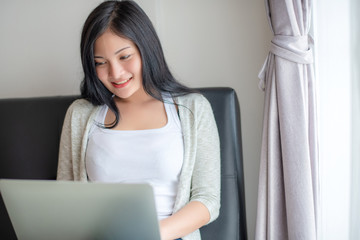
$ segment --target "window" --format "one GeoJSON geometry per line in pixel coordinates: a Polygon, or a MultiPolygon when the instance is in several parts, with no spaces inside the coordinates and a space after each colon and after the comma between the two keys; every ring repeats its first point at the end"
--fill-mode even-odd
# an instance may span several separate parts
{"type": "Polygon", "coordinates": [[[314,12],[315,64],[318,83],[318,92],[320,159],[320,206],[319,229],[319,239],[329,240],[336,239],[360,239],[360,231],[358,227],[360,223],[360,170],[359,137],[360,133],[359,104],[360,89],[359,84],[360,53],[356,46],[355,42],[359,43],[359,25],[355,24],[359,14],[359,1],[353,0],[319,0],[314,3],[314,12]]]}

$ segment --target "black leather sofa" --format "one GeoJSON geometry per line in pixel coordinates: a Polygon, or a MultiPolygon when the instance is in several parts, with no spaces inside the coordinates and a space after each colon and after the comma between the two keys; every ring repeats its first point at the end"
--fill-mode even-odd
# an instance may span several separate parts
{"type": "MultiPolygon", "coordinates": [[[[64,116],[68,107],[78,96],[62,96],[59,97],[21,98],[15,99],[0,99],[0,178],[19,179],[56,179],[58,148],[64,116]]],[[[239,103],[235,91],[230,88],[203,88],[199,89],[210,102],[213,108],[219,131],[221,144],[222,167],[221,171],[222,175],[221,209],[219,219],[201,229],[202,239],[207,240],[224,240],[247,239],[247,234],[245,208],[244,183],[239,103]]],[[[0,239],[16,239],[16,237],[3,202],[0,197],[0,239]]]]}

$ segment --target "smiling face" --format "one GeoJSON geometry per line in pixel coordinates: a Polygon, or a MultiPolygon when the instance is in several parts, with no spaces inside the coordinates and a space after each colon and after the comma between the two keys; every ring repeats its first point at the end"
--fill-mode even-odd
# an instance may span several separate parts
{"type": "Polygon", "coordinates": [[[117,97],[124,100],[128,99],[139,93],[139,92],[144,93],[142,77],[142,62],[140,52],[134,43],[130,40],[121,37],[108,30],[107,30],[95,41],[94,48],[94,57],[97,76],[107,89],[117,97]]]}

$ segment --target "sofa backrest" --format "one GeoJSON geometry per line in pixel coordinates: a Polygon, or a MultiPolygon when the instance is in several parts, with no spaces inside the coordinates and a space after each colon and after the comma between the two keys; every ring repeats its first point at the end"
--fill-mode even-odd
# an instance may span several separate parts
{"type": "MultiPolygon", "coordinates": [[[[8,99],[0,99],[0,178],[19,179],[48,179],[52,180],[56,178],[58,150],[61,131],[65,114],[68,107],[78,96],[63,96],[59,97],[51,97],[8,99]]],[[[219,219],[201,229],[202,238],[208,240],[217,239],[247,239],[244,187],[243,167],[239,104],[235,91],[229,88],[201,88],[200,90],[209,101],[212,106],[219,131],[221,146],[222,175],[221,196],[221,206],[219,219]]],[[[17,239],[6,211],[4,204],[1,197],[0,202],[0,239],[17,239]]]]}

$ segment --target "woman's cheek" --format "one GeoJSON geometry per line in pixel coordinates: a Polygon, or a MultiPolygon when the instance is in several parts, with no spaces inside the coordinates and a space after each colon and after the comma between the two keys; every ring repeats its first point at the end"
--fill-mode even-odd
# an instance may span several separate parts
{"type": "Polygon", "coordinates": [[[100,68],[96,69],[97,76],[101,81],[105,81],[106,79],[106,73],[103,68],[100,68]]]}

